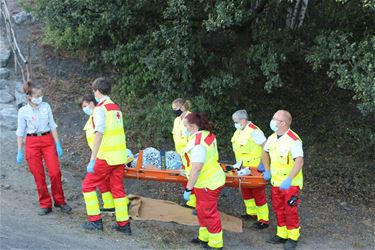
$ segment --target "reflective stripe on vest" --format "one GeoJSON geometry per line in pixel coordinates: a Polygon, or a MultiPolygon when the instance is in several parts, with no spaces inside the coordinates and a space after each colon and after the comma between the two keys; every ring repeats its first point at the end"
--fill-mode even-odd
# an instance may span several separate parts
{"type": "Polygon", "coordinates": [[[97,155],[97,158],[104,160],[110,165],[116,165],[125,164],[127,161],[126,145],[126,141],[125,132],[123,126],[123,118],[122,113],[118,106],[109,99],[106,99],[105,101],[99,104],[96,108],[102,109],[105,113],[105,130],[103,136],[102,142],[97,155]]]}
{"type": "Polygon", "coordinates": [[[188,177],[192,167],[190,156],[190,152],[193,147],[197,145],[201,145],[205,147],[206,151],[206,158],[194,187],[197,188],[208,188],[212,190],[216,189],[221,186],[225,185],[225,176],[224,172],[220,166],[218,162],[218,153],[216,140],[215,135],[207,131],[200,131],[192,136],[189,141],[187,146],[183,149],[183,162],[188,177]]]}
{"type": "MultiPolygon", "coordinates": [[[[286,134],[282,136],[278,139],[276,133],[272,134],[268,139],[269,149],[269,153],[271,161],[271,184],[276,187],[280,186],[283,180],[285,180],[289,175],[294,165],[294,161],[291,154],[291,149],[293,145],[297,140],[301,140],[299,136],[295,133],[290,130],[286,134]]],[[[291,186],[299,186],[302,190],[303,184],[303,174],[301,169],[297,175],[293,178],[291,186]]]]}
{"type": "Polygon", "coordinates": [[[249,123],[243,130],[239,129],[236,130],[231,140],[232,144],[233,150],[235,154],[236,162],[243,161],[243,166],[247,167],[250,166],[254,167],[259,165],[261,158],[262,151],[262,147],[255,143],[251,135],[254,131],[258,129],[261,131],[258,127],[253,124],[253,123],[249,122],[249,123]]]}

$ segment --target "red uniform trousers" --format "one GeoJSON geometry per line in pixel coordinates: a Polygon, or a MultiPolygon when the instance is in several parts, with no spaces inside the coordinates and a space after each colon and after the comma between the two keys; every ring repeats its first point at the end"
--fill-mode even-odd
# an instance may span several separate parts
{"type": "Polygon", "coordinates": [[[222,187],[220,187],[214,190],[211,190],[207,188],[194,188],[197,201],[196,209],[198,220],[200,227],[206,227],[209,233],[218,233],[222,231],[221,221],[220,218],[220,214],[217,208],[218,204],[219,195],[221,191],[222,187]]]}
{"type": "Polygon", "coordinates": [[[51,134],[40,136],[26,136],[25,150],[26,160],[28,164],[30,171],[34,177],[38,193],[40,206],[42,208],[52,208],[52,202],[46,183],[45,176],[45,172],[43,164],[43,158],[45,163],[48,170],[48,174],[50,178],[51,187],[51,191],[55,205],[61,205],[65,204],[64,192],[62,187],[61,176],[60,168],[54,140],[51,134]]]}
{"type": "MultiPolygon", "coordinates": [[[[241,192],[243,200],[247,200],[254,199],[255,203],[256,206],[259,207],[264,205],[267,203],[266,198],[265,190],[265,186],[260,186],[262,187],[253,188],[249,188],[241,187],[241,192]]],[[[270,222],[262,219],[261,222],[267,224],[270,222]]]]}
{"type": "MultiPolygon", "coordinates": [[[[110,190],[114,199],[127,197],[125,192],[123,183],[124,169],[124,164],[118,165],[114,165],[112,166],[107,164],[105,160],[96,159],[96,162],[94,168],[94,173],[87,173],[83,181],[82,188],[82,192],[86,193],[87,192],[91,192],[95,191],[97,186],[103,187],[107,181],[109,184],[110,190]]],[[[97,214],[99,215],[88,216],[88,221],[96,221],[101,219],[101,214],[97,214]]],[[[116,222],[121,226],[127,225],[127,221],[122,222],[116,222]]]]}
{"type": "Polygon", "coordinates": [[[288,230],[297,229],[301,226],[299,224],[298,211],[298,207],[299,199],[296,205],[292,206],[288,205],[288,201],[290,200],[293,195],[298,197],[298,193],[300,189],[298,186],[292,186],[287,190],[280,190],[279,187],[272,187],[272,195],[271,193],[272,206],[276,216],[277,222],[277,227],[282,227],[286,226],[288,230]]]}
{"type": "Polygon", "coordinates": [[[109,180],[109,179],[108,177],[105,181],[98,185],[98,190],[99,188],[100,193],[104,193],[112,191],[111,190],[109,180]]]}
{"type": "Polygon", "coordinates": [[[267,203],[266,201],[265,186],[260,186],[262,187],[253,188],[249,188],[241,187],[241,192],[243,200],[255,199],[256,206],[262,206],[267,203]]]}

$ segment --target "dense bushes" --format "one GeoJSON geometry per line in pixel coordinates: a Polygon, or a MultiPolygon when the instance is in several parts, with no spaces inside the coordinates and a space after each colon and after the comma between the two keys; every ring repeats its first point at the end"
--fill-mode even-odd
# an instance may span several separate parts
{"type": "Polygon", "coordinates": [[[116,81],[116,99],[124,106],[128,116],[126,120],[129,138],[139,146],[153,145],[159,146],[171,141],[170,131],[173,119],[170,104],[176,96],[192,99],[195,110],[207,112],[215,124],[222,152],[230,153],[229,142],[233,129],[231,113],[243,107],[249,111],[253,120],[269,134],[268,123],[274,112],[281,107],[290,110],[296,119],[294,125],[305,140],[306,145],[328,139],[323,136],[340,136],[338,142],[328,141],[325,146],[331,150],[337,143],[355,145],[355,152],[370,157],[368,146],[374,148],[375,74],[375,1],[310,1],[306,7],[307,1],[251,0],[199,1],[173,0],[163,1],[141,0],[137,1],[115,0],[35,0],[31,8],[44,23],[46,42],[68,51],[86,50],[95,64],[109,66],[116,81]],[[357,104],[362,115],[351,107],[357,104]],[[366,146],[361,143],[364,139],[369,142],[366,146]]]}

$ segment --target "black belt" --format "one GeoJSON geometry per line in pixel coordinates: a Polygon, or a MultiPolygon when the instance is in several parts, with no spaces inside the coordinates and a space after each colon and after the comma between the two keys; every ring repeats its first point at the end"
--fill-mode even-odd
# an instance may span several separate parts
{"type": "Polygon", "coordinates": [[[38,133],[27,134],[27,136],[43,136],[51,133],[49,130],[48,132],[38,133]]]}

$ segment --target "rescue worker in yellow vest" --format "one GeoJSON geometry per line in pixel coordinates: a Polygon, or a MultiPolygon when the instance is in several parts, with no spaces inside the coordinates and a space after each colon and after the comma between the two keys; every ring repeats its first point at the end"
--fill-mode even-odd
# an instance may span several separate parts
{"type": "Polygon", "coordinates": [[[218,204],[219,195],[225,182],[225,174],[218,162],[218,154],[216,138],[212,132],[212,128],[208,121],[207,117],[203,114],[193,112],[185,117],[184,122],[184,134],[190,137],[188,144],[182,151],[184,166],[187,166],[185,170],[188,180],[183,196],[185,200],[189,200],[193,189],[195,190],[196,198],[196,209],[199,225],[198,237],[192,239],[192,243],[201,245],[207,249],[219,249],[223,248],[223,234],[221,224],[220,214],[217,208],[218,204]]]}
{"type": "MultiPolygon", "coordinates": [[[[89,116],[89,117],[83,129],[86,133],[86,137],[88,145],[92,151],[95,136],[94,129],[95,131],[93,116],[92,116],[95,106],[96,108],[97,102],[93,94],[87,94],[82,98],[81,105],[82,109],[85,114],[89,116]]],[[[110,189],[109,179],[99,185],[98,188],[101,193],[102,197],[103,204],[103,208],[99,208],[103,212],[114,212],[115,210],[113,198],[110,189]]]]}
{"type": "MultiPolygon", "coordinates": [[[[264,171],[263,163],[261,165],[262,148],[266,141],[266,138],[261,130],[255,124],[248,120],[248,115],[246,110],[237,110],[232,116],[236,130],[231,140],[236,160],[238,162],[242,161],[242,167],[258,167],[258,171],[264,171]]],[[[246,219],[254,219],[256,221],[253,227],[256,229],[264,229],[269,227],[269,213],[264,186],[256,188],[245,188],[241,187],[241,191],[246,209],[246,215],[241,216],[246,219]]]]}
{"type": "Polygon", "coordinates": [[[300,235],[300,227],[298,215],[298,205],[300,201],[298,194],[303,185],[303,178],[302,169],[304,162],[304,155],[302,146],[302,142],[299,136],[294,132],[290,128],[292,121],[292,116],[288,111],[282,110],[278,110],[274,115],[270,123],[271,128],[274,132],[267,140],[262,157],[262,161],[265,167],[264,180],[271,180],[272,188],[272,193],[271,197],[273,209],[275,213],[277,221],[277,232],[275,236],[266,242],[276,244],[284,244],[284,249],[295,249],[300,235]]]}
{"type": "MultiPolygon", "coordinates": [[[[186,146],[188,142],[188,138],[187,136],[183,134],[183,130],[184,126],[183,121],[186,116],[191,113],[190,112],[191,105],[190,101],[182,99],[183,98],[176,98],[172,103],[172,109],[176,117],[174,121],[173,129],[172,131],[175,148],[175,151],[180,155],[182,151],[186,146]]],[[[193,190],[193,192],[190,196],[190,200],[185,203],[181,204],[181,205],[194,208],[196,207],[196,199],[195,195],[193,190]]],[[[186,188],[185,185],[184,188],[186,188]]]]}
{"type": "Polygon", "coordinates": [[[126,140],[123,125],[123,116],[119,106],[114,103],[109,97],[111,90],[111,84],[104,78],[97,78],[92,85],[93,91],[98,104],[94,110],[93,117],[94,132],[95,134],[90,161],[87,167],[87,174],[83,180],[82,189],[89,221],[81,225],[83,228],[89,230],[103,230],[103,226],[100,212],[98,199],[96,193],[96,187],[107,181],[109,177],[110,190],[112,194],[115,208],[116,223],[112,228],[126,235],[131,235],[131,231],[128,213],[128,207],[129,201],[124,190],[123,178],[124,172],[124,165],[127,161],[126,144],[126,140]]]}

